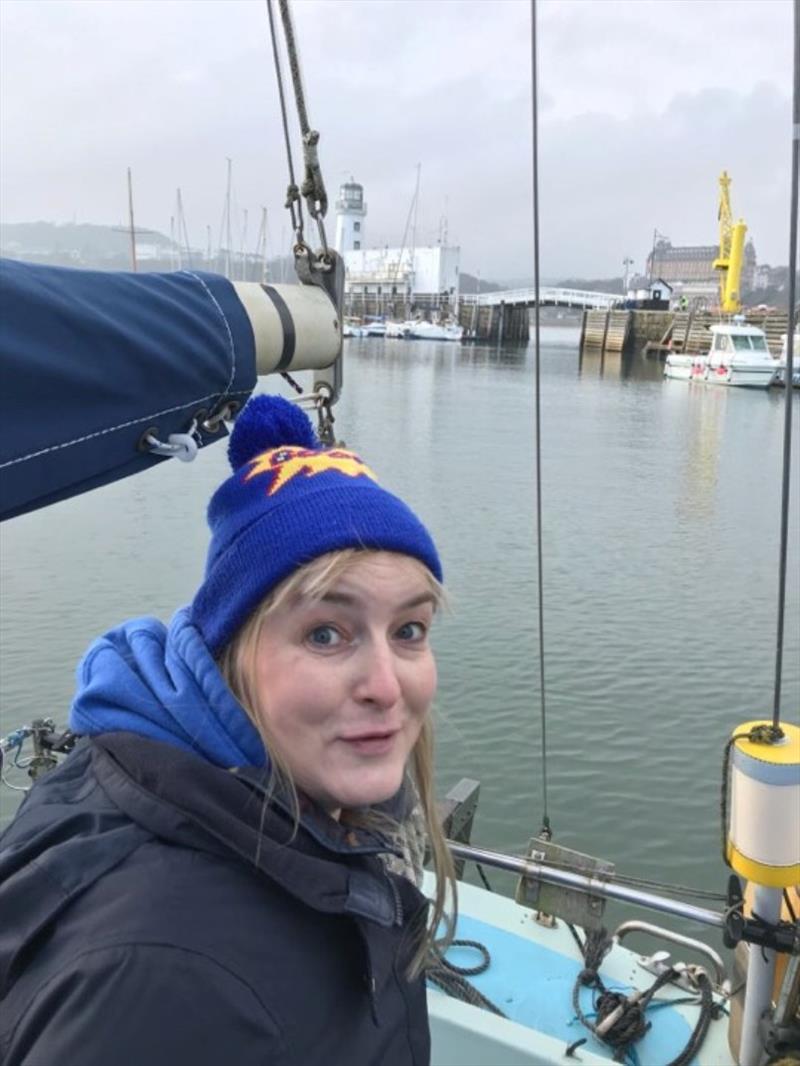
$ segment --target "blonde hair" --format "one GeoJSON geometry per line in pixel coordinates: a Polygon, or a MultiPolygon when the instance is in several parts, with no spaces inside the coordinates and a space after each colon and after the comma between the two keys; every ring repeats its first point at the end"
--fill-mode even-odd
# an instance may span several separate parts
{"type": "MultiPolygon", "coordinates": [[[[279,791],[288,798],[292,810],[295,833],[299,822],[299,804],[296,787],[286,761],[264,715],[258,713],[258,698],[252,686],[258,644],[263,624],[270,614],[291,599],[301,597],[313,600],[321,598],[353,564],[378,553],[367,549],[344,549],[328,553],[299,568],[269,592],[218,657],[219,668],[228,685],[260,733],[270,757],[271,775],[264,811],[275,791],[279,791]]],[[[427,929],[415,931],[420,941],[413,955],[408,973],[411,978],[422,972],[430,952],[440,950],[453,938],[457,909],[456,878],[452,859],[438,817],[434,780],[434,736],[430,715],[426,716],[410,757],[407,772],[417,793],[424,818],[431,861],[436,879],[436,891],[427,929]],[[444,935],[436,936],[440,924],[444,925],[444,935]]],[[[342,822],[350,821],[390,833],[402,828],[383,813],[362,811],[350,818],[343,810],[342,822]]],[[[419,567],[433,596],[436,609],[445,603],[443,587],[420,561],[408,555],[397,555],[419,567]]]]}

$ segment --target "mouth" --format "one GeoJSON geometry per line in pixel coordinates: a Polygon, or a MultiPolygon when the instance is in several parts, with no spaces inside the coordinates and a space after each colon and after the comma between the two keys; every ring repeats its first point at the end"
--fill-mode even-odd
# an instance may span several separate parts
{"type": "Polygon", "coordinates": [[[383,755],[390,751],[400,730],[374,730],[349,737],[340,738],[350,749],[361,755],[383,755]]]}

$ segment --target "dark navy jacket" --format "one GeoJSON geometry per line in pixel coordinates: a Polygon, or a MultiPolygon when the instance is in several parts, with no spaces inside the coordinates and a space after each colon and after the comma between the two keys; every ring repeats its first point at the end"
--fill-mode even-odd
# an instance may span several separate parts
{"type": "Polygon", "coordinates": [[[406,980],[405,971],[426,906],[420,893],[405,879],[388,874],[377,855],[386,845],[368,832],[350,830],[313,809],[306,810],[294,840],[290,816],[274,803],[265,810],[261,770],[227,771],[175,746],[120,731],[83,740],[64,763],[37,782],[0,844],[0,1063],[7,1066],[341,1066],[427,1064],[429,1040],[424,982],[406,980]]]}

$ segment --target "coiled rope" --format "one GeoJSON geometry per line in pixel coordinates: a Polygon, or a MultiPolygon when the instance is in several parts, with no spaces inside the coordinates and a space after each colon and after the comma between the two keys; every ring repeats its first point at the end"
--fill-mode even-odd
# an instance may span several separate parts
{"type": "Polygon", "coordinates": [[[447,960],[438,949],[434,948],[429,956],[426,968],[426,979],[452,997],[489,1011],[500,1017],[508,1016],[465,978],[483,973],[490,967],[491,957],[486,946],[477,941],[465,939],[457,939],[450,942],[449,947],[469,948],[478,951],[481,956],[481,962],[472,967],[461,967],[447,960]]]}
{"type": "MultiPolygon", "coordinates": [[[[588,931],[582,945],[574,926],[569,927],[584,956],[584,965],[573,986],[572,1002],[576,1017],[597,1039],[614,1050],[614,1061],[624,1062],[636,1044],[652,1026],[645,1014],[656,992],[680,975],[672,966],[658,976],[650,988],[643,992],[635,991],[629,995],[608,989],[599,974],[599,967],[614,942],[604,928],[588,931]],[[580,992],[583,987],[593,988],[595,1021],[591,1021],[580,1005],[580,992]]],[[[687,1066],[702,1045],[715,1012],[711,983],[704,971],[698,971],[696,978],[700,1000],[700,1011],[697,1023],[685,1047],[667,1066],[687,1066]]],[[[587,1039],[583,1038],[567,1046],[566,1055],[571,1056],[587,1039]]]]}

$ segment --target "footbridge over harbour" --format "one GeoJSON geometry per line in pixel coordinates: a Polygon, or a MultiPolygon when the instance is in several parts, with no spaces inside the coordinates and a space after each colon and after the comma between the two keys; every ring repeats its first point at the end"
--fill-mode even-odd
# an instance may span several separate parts
{"type": "MultiPolygon", "coordinates": [[[[586,309],[609,309],[622,299],[621,294],[613,294],[567,288],[545,286],[538,289],[539,306],[549,306],[586,309]]],[[[527,288],[472,294],[462,294],[460,300],[462,304],[483,306],[534,307],[537,302],[537,290],[533,287],[527,288]]]]}
{"type": "Polygon", "coordinates": [[[608,311],[622,299],[621,295],[551,286],[541,286],[538,290],[533,287],[473,294],[460,294],[459,321],[471,338],[478,340],[527,342],[529,335],[530,309],[538,304],[541,307],[557,307],[608,311]]]}

